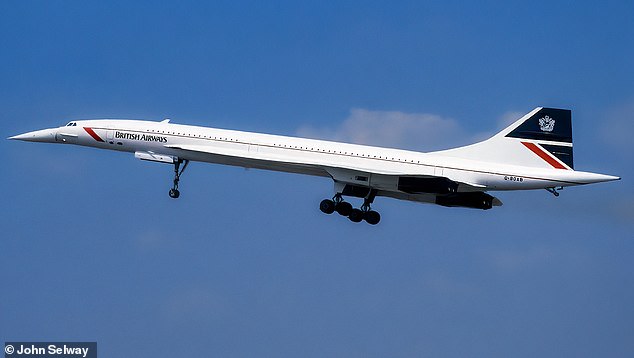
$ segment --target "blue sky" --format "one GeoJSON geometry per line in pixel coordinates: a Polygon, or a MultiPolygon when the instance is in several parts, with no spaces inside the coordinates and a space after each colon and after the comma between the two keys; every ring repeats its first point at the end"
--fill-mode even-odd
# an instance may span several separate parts
{"type": "Polygon", "coordinates": [[[5,137],[82,118],[139,118],[290,135],[301,135],[424,150],[466,144],[492,134],[511,119],[541,105],[573,109],[576,169],[623,176],[620,182],[566,189],[558,199],[543,191],[498,194],[505,206],[484,212],[378,199],[374,206],[384,219],[376,228],[319,213],[318,202],[332,195],[332,184],[326,179],[194,163],[183,176],[179,201],[168,198],[172,167],[139,161],[126,154],[69,146],[0,141],[4,157],[0,252],[0,340],[39,340],[98,341],[100,355],[150,357],[170,356],[447,357],[597,357],[631,357],[634,353],[634,276],[632,268],[634,217],[633,163],[634,97],[634,7],[631,2],[360,2],[348,1],[326,2],[21,2],[0,2],[0,133],[5,137]]]}

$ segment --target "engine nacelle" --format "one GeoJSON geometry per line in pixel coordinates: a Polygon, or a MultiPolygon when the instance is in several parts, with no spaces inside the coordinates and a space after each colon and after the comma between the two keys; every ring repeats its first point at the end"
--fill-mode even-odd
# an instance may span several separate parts
{"type": "Polygon", "coordinates": [[[427,178],[421,177],[412,177],[404,176],[398,178],[398,190],[404,192],[412,194],[423,193],[443,194],[456,193],[459,184],[447,178],[441,177],[431,177],[427,178]]]}
{"type": "Polygon", "coordinates": [[[487,193],[481,192],[466,192],[464,193],[457,193],[441,196],[437,196],[435,202],[436,204],[448,207],[463,207],[487,210],[493,207],[495,198],[487,193]]]}

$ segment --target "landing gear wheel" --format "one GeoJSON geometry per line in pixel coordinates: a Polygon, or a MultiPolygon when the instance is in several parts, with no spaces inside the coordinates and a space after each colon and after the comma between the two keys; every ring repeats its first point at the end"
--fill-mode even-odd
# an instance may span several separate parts
{"type": "Polygon", "coordinates": [[[347,202],[343,202],[336,203],[335,206],[335,211],[339,214],[343,216],[348,216],[352,213],[351,212],[353,209],[351,204],[347,202]]]}
{"type": "Polygon", "coordinates": [[[364,218],[367,223],[371,225],[375,225],[379,223],[380,219],[380,214],[377,212],[372,210],[370,211],[365,212],[364,218]]]}
{"type": "Polygon", "coordinates": [[[187,160],[177,159],[174,163],[174,175],[173,186],[171,190],[170,188],[169,195],[170,197],[175,199],[179,197],[180,195],[178,188],[180,177],[185,170],[189,163],[189,160],[187,160]],[[181,169],[180,166],[181,163],[185,163],[181,169]]]}
{"type": "Polygon", "coordinates": [[[335,210],[335,204],[332,200],[328,199],[324,199],[320,204],[320,209],[323,213],[328,214],[332,214],[335,210]]]}
{"type": "Polygon", "coordinates": [[[359,208],[355,208],[349,203],[344,201],[341,193],[336,193],[332,199],[325,199],[320,202],[320,211],[326,214],[331,214],[335,211],[342,216],[347,217],[351,221],[357,223],[365,220],[368,224],[373,225],[378,224],[381,218],[379,213],[371,209],[371,205],[376,195],[377,191],[373,189],[364,200],[363,205],[359,208]]]}
{"type": "Polygon", "coordinates": [[[350,220],[351,221],[357,223],[363,220],[364,216],[364,212],[358,209],[352,209],[348,217],[350,220]]]}
{"type": "Polygon", "coordinates": [[[179,197],[180,195],[180,193],[178,189],[170,189],[169,194],[170,197],[175,199],[179,197]]]}

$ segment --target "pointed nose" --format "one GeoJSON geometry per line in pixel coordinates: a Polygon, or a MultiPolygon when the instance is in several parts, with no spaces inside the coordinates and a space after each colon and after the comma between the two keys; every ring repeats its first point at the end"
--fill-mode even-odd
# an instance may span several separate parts
{"type": "Polygon", "coordinates": [[[29,132],[10,137],[7,139],[15,140],[19,140],[33,142],[47,142],[51,143],[55,142],[55,135],[56,129],[45,129],[41,130],[29,132]]]}

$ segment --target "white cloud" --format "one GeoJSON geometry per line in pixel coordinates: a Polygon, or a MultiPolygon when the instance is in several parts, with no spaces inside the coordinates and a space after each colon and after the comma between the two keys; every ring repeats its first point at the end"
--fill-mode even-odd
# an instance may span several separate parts
{"type": "Polygon", "coordinates": [[[519,119],[527,113],[525,113],[514,111],[507,111],[498,118],[498,129],[501,130],[507,127],[519,119]]]}
{"type": "MultiPolygon", "coordinates": [[[[409,113],[398,111],[377,111],[359,108],[351,109],[349,116],[340,124],[335,127],[322,127],[304,126],[298,129],[297,135],[304,137],[323,139],[360,144],[425,151],[446,149],[469,144],[484,140],[492,136],[494,132],[469,133],[454,119],[427,113],[409,113]]],[[[498,131],[506,127],[522,117],[525,113],[514,111],[510,111],[501,115],[498,119],[498,131]]]]}
{"type": "Polygon", "coordinates": [[[444,149],[460,145],[470,144],[469,137],[455,120],[437,115],[424,113],[408,113],[397,111],[376,111],[357,108],[351,110],[349,116],[339,125],[335,128],[317,128],[309,126],[301,127],[297,132],[299,136],[378,146],[393,147],[417,150],[431,150],[444,149]]]}

